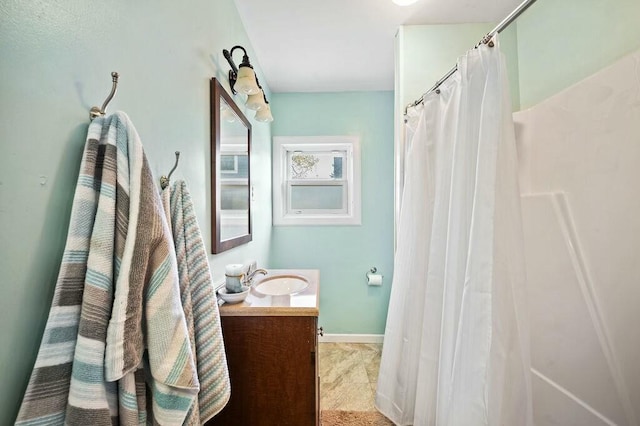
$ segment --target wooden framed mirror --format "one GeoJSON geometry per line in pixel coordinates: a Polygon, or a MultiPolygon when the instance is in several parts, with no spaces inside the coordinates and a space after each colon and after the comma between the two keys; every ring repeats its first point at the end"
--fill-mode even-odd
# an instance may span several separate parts
{"type": "Polygon", "coordinates": [[[250,160],[252,128],[250,123],[217,79],[212,78],[210,84],[211,132],[211,187],[212,253],[217,254],[246,243],[252,240],[250,189],[250,160]]]}

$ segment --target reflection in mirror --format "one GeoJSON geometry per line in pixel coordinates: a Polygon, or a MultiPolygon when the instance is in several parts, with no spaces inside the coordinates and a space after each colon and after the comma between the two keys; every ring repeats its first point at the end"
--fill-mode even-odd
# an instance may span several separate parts
{"type": "Polygon", "coordinates": [[[220,209],[221,221],[221,240],[226,240],[248,234],[249,230],[248,216],[249,204],[249,170],[247,144],[246,138],[247,130],[224,100],[221,100],[221,115],[226,118],[221,123],[220,160],[220,179],[221,205],[220,209]]]}
{"type": "Polygon", "coordinates": [[[250,187],[250,159],[251,125],[216,79],[211,79],[212,142],[212,207],[216,207],[212,210],[212,250],[214,254],[221,252],[245,243],[251,240],[250,187]]]}

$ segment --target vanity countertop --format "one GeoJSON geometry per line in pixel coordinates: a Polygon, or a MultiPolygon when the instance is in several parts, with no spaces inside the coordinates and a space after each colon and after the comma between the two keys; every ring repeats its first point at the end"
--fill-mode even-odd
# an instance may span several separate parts
{"type": "Polygon", "coordinates": [[[269,269],[267,276],[257,275],[253,281],[253,285],[247,297],[243,302],[234,304],[224,303],[219,309],[221,316],[319,316],[319,270],[313,269],[269,269]],[[264,295],[256,291],[255,288],[264,278],[283,274],[300,275],[308,279],[309,285],[304,291],[292,295],[272,296],[264,295]]]}

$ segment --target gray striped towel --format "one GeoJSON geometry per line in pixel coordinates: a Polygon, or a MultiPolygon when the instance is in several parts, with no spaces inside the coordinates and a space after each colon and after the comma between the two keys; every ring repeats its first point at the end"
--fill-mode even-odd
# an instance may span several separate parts
{"type": "Polygon", "coordinates": [[[196,356],[197,369],[201,387],[197,403],[193,405],[185,424],[202,424],[217,414],[226,404],[230,397],[230,384],[217,300],[210,272],[207,253],[201,235],[190,194],[184,181],[177,181],[170,187],[165,188],[162,194],[165,208],[170,220],[178,263],[180,286],[183,304],[191,338],[192,348],[196,356]]]}
{"type": "Polygon", "coordinates": [[[137,133],[126,114],[120,112],[106,118],[100,117],[91,122],[75,196],[69,234],[50,314],[36,362],[17,420],[20,425],[68,424],[97,425],[156,423],[182,425],[199,389],[193,354],[190,347],[187,326],[181,306],[175,254],[161,202],[137,133]]]}
{"type": "Polygon", "coordinates": [[[115,158],[115,152],[106,152],[113,149],[100,144],[103,119],[97,119],[90,123],[74,197],[67,239],[49,315],[35,364],[16,421],[16,425],[59,425],[64,423],[71,376],[72,363],[77,339],[87,262],[98,201],[105,156],[115,158]]]}

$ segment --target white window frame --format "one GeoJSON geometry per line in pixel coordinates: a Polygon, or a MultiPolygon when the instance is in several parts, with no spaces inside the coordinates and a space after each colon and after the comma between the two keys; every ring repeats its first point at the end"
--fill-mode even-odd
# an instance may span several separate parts
{"type": "MultiPolygon", "coordinates": [[[[354,136],[287,136],[287,137],[273,137],[273,224],[277,226],[288,225],[361,225],[361,181],[360,142],[358,137],[354,136]],[[288,153],[296,151],[313,151],[317,152],[346,151],[346,176],[342,178],[346,183],[346,211],[307,210],[294,213],[288,212],[287,205],[289,198],[289,189],[287,163],[288,153]]],[[[325,180],[321,181],[308,180],[304,185],[337,185],[340,183],[325,180]]]]}

